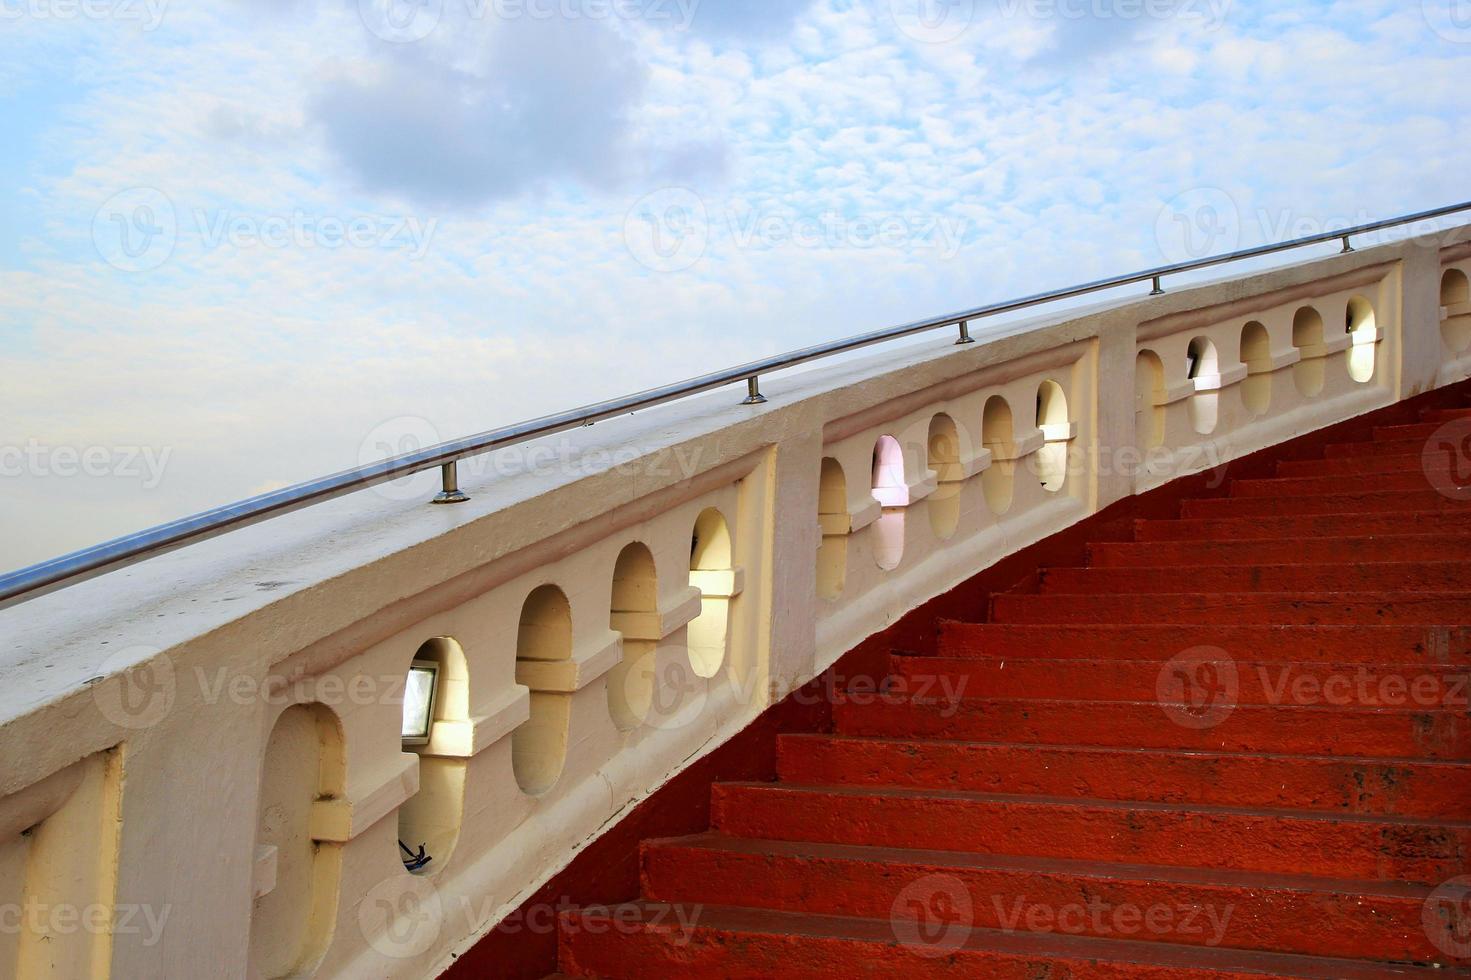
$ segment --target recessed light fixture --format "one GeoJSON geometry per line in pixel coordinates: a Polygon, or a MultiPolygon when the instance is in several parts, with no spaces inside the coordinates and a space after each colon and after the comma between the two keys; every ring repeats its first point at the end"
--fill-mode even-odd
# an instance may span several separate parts
{"type": "Polygon", "coordinates": [[[433,661],[412,661],[407,679],[403,707],[402,732],[402,745],[407,746],[423,746],[429,742],[432,731],[439,665],[433,661]]]}

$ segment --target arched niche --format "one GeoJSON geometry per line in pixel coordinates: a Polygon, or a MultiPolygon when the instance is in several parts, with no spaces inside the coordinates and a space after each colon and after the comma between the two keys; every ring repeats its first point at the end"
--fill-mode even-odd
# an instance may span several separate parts
{"type": "MultiPolygon", "coordinates": [[[[1213,342],[1205,337],[1196,337],[1190,341],[1187,350],[1187,374],[1192,381],[1202,378],[1219,378],[1220,372],[1218,352],[1213,342]]],[[[1218,417],[1219,389],[1207,391],[1198,391],[1190,397],[1189,411],[1193,429],[1200,434],[1209,434],[1216,428],[1218,417]]]]}
{"type": "Polygon", "coordinates": [[[1011,409],[1005,398],[995,394],[986,401],[983,409],[982,430],[983,446],[993,453],[993,463],[982,475],[983,490],[988,505],[994,514],[1003,516],[1010,508],[1013,501],[1015,461],[1015,450],[1013,417],[1011,409]]]}
{"type": "Polygon", "coordinates": [[[817,556],[817,591],[822,598],[835,600],[841,593],[845,583],[847,559],[847,541],[851,522],[847,506],[847,489],[845,476],[841,464],[835,459],[829,457],[822,459],[818,498],[818,516],[821,539],[817,556]]]}
{"type": "Polygon", "coordinates": [[[1321,393],[1325,385],[1324,346],[1324,323],[1321,315],[1314,307],[1306,306],[1297,310],[1293,322],[1293,343],[1300,353],[1300,360],[1293,366],[1294,380],[1299,393],[1306,397],[1314,397],[1321,393]]]}
{"type": "Polygon", "coordinates": [[[1162,360],[1156,352],[1147,349],[1139,351],[1136,357],[1136,438],[1139,448],[1147,450],[1163,445],[1166,433],[1166,414],[1164,402],[1166,394],[1165,372],[1162,360]]]}
{"type": "Polygon", "coordinates": [[[871,468],[871,493],[882,507],[882,514],[872,527],[874,559],[882,570],[891,570],[901,563],[904,547],[905,508],[908,503],[908,492],[903,453],[898,441],[888,434],[877,439],[872,455],[871,468]]]}
{"type": "Polygon", "coordinates": [[[690,584],[701,591],[701,614],[688,625],[689,662],[696,675],[703,678],[712,678],[719,672],[727,656],[731,610],[738,591],[737,574],[733,562],[732,540],[727,521],[719,509],[708,508],[699,515],[691,534],[690,584]]]}
{"type": "Polygon", "coordinates": [[[1441,326],[1444,343],[1452,353],[1459,354],[1471,349],[1471,305],[1471,279],[1460,269],[1453,268],[1445,270],[1441,280],[1440,301],[1444,313],[1441,326]]]}
{"type": "MultiPolygon", "coordinates": [[[[531,683],[530,718],[516,729],[513,735],[513,766],[518,784],[524,792],[533,795],[545,793],[553,787],[561,774],[566,758],[572,695],[564,690],[539,690],[537,683],[531,683]]],[[[571,659],[573,647],[572,609],[567,596],[557,585],[545,584],[533,589],[523,604],[517,630],[518,675],[534,676],[541,665],[564,663],[571,659]]]]}
{"type": "Polygon", "coordinates": [[[1267,413],[1271,403],[1273,362],[1271,339],[1265,325],[1258,321],[1250,321],[1243,328],[1240,340],[1241,359],[1247,368],[1247,375],[1242,384],[1242,398],[1244,406],[1254,417],[1267,413]]]}
{"type": "Polygon", "coordinates": [[[939,540],[947,540],[955,534],[959,523],[960,509],[960,495],[964,478],[961,464],[959,431],[953,419],[948,414],[940,413],[932,418],[928,433],[928,468],[936,474],[937,488],[928,500],[929,517],[932,531],[939,540]]]}
{"type": "MultiPolygon", "coordinates": [[[[429,638],[418,647],[412,663],[432,665],[437,670],[429,740],[423,744],[404,744],[405,750],[419,755],[419,790],[401,805],[398,812],[398,839],[416,856],[421,848],[430,861],[412,869],[416,874],[433,875],[445,869],[459,835],[463,818],[465,782],[468,759],[462,747],[446,743],[448,730],[466,726],[469,716],[469,676],[465,654],[459,643],[449,636],[429,638]]],[[[399,859],[418,866],[419,860],[408,861],[409,855],[400,848],[399,859]]]]}
{"type": "Polygon", "coordinates": [[[617,727],[625,731],[638,727],[647,719],[653,703],[656,682],[655,659],[661,637],[658,607],[658,582],[655,561],[647,546],[635,541],[621,551],[614,568],[611,593],[610,626],[621,635],[622,656],[620,664],[608,674],[608,700],[610,713],[617,727]]]}
{"type": "Polygon", "coordinates": [[[1037,426],[1044,432],[1044,445],[1037,453],[1037,476],[1043,488],[1052,494],[1061,491],[1067,480],[1068,450],[1071,438],[1069,413],[1066,396],[1060,384],[1046,379],[1038,388],[1036,399],[1037,426]]]}
{"type": "Polygon", "coordinates": [[[1345,330],[1353,340],[1349,351],[1348,366],[1350,377],[1358,384],[1371,382],[1375,373],[1378,348],[1378,332],[1376,315],[1371,302],[1363,296],[1354,296],[1348,302],[1345,314],[1345,330]]]}
{"type": "Polygon", "coordinates": [[[341,844],[313,839],[313,808],[320,803],[342,798],[345,792],[345,758],[343,733],[337,716],[323,704],[313,703],[288,706],[278,717],[267,740],[260,776],[254,859],[257,867],[269,867],[272,873],[258,876],[257,893],[253,899],[250,927],[250,956],[252,972],[265,979],[311,974],[329,944],[336,915],[341,865],[341,844]]]}

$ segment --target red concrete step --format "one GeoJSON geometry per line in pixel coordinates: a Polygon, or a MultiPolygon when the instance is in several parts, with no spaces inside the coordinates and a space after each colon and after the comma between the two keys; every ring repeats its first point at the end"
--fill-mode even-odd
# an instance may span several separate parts
{"type": "Polygon", "coordinates": [[[1461,819],[1471,811],[1471,763],[1247,754],[1085,746],[1022,745],[911,738],[879,738],[816,734],[787,734],[778,738],[778,773],[780,780],[800,783],[882,786],[1130,800],[1461,819]]]}
{"type": "Polygon", "coordinates": [[[1186,500],[1181,503],[1181,518],[1243,518],[1322,514],[1345,515],[1345,524],[1349,523],[1359,515],[1383,516],[1387,513],[1471,510],[1471,500],[1460,500],[1431,488],[1417,491],[1398,491],[1328,494],[1297,497],[1260,498],[1248,497],[1228,497],[1186,500]]]}
{"type": "MultiPolygon", "coordinates": [[[[1424,472],[1425,464],[1422,453],[1418,452],[1412,454],[1281,461],[1276,462],[1275,472],[1278,477],[1289,478],[1369,475],[1402,472],[1424,472]]],[[[1443,462],[1437,469],[1448,469],[1448,462],[1443,462]]]]}
{"type": "Polygon", "coordinates": [[[1059,858],[1081,855],[1099,861],[1416,882],[1433,885],[1471,871],[1471,824],[1357,815],[986,794],[948,791],[761,783],[716,783],[712,798],[712,828],[732,836],[1059,858]]]}
{"type": "Polygon", "coordinates": [[[1371,555],[1364,552],[1359,563],[1216,565],[1194,568],[1185,576],[1178,566],[1128,567],[1043,568],[1038,574],[1041,594],[1159,593],[1197,592],[1369,592],[1377,590],[1454,592],[1471,592],[1471,561],[1415,562],[1370,561],[1371,555]]]}
{"type": "MultiPolygon", "coordinates": [[[[951,702],[962,697],[981,698],[1098,701],[1153,701],[1174,664],[1157,660],[1046,660],[1033,658],[1017,661],[991,659],[896,656],[888,693],[901,693],[925,700],[951,702]]],[[[1229,670],[1235,679],[1234,702],[1238,704],[1313,705],[1335,707],[1390,707],[1428,709],[1470,707],[1471,667],[1462,665],[1251,662],[1233,658],[1224,648],[1214,647],[1199,661],[1214,660],[1220,673],[1229,670]]],[[[845,695],[850,699],[879,695],[865,685],[845,695]]]]}
{"type": "Polygon", "coordinates": [[[753,909],[704,906],[688,927],[666,905],[646,903],[565,913],[559,966],[566,974],[615,978],[679,977],[683,980],[860,980],[940,980],[1245,980],[1282,977],[1310,980],[1386,980],[1418,977],[1459,980],[1471,972],[1350,960],[1021,931],[972,929],[951,918],[942,896],[919,894],[914,902],[923,910],[925,898],[935,899],[929,911],[876,919],[820,916],[753,909]]]}
{"type": "Polygon", "coordinates": [[[1306,515],[1271,517],[1193,519],[1189,520],[1140,520],[1135,522],[1136,541],[1192,541],[1324,537],[1350,537],[1385,534],[1464,534],[1468,526],[1467,515],[1449,510],[1398,513],[1335,515],[1306,515]]]}
{"type": "Polygon", "coordinates": [[[1359,457],[1366,456],[1405,455],[1423,452],[1426,444],[1426,438],[1357,442],[1330,444],[1324,448],[1324,457],[1331,458],[1359,457]]]}
{"type": "Polygon", "coordinates": [[[1132,595],[1057,595],[1001,594],[992,596],[992,621],[1006,623],[1071,623],[1118,624],[1128,623],[1342,625],[1367,623],[1409,625],[1451,625],[1471,623],[1471,593],[1383,592],[1363,593],[1259,593],[1132,595]]]}
{"type": "Polygon", "coordinates": [[[1435,486],[1422,470],[1418,470],[1375,474],[1357,474],[1351,480],[1339,475],[1324,475],[1308,477],[1282,477],[1231,481],[1230,496],[1241,498],[1278,498],[1305,495],[1339,495],[1351,490],[1356,493],[1373,492],[1397,492],[1434,490],[1435,486]]]}
{"type": "Polygon", "coordinates": [[[1427,422],[1441,423],[1461,419],[1471,419],[1471,408],[1459,408],[1428,410],[1422,410],[1420,414],[1421,419],[1427,422]]]}
{"type": "Polygon", "coordinates": [[[1441,431],[1449,420],[1427,421],[1421,423],[1374,427],[1372,431],[1374,441],[1402,441],[1425,440],[1441,431]]]}
{"type": "Polygon", "coordinates": [[[1084,625],[969,623],[943,621],[938,640],[938,652],[944,656],[1004,659],[1113,659],[1166,661],[1185,649],[1215,645],[1244,660],[1330,661],[1344,663],[1378,663],[1382,661],[1413,663],[1465,663],[1471,656],[1471,628],[1337,625],[1333,626],[1234,625],[1191,626],[1138,624],[1084,625]]]}
{"type": "Polygon", "coordinates": [[[1103,568],[1225,565],[1359,562],[1367,559],[1378,562],[1443,561],[1463,559],[1471,555],[1471,533],[1458,535],[1376,535],[1355,537],[1256,539],[1233,541],[1218,540],[1167,542],[1095,542],[1088,546],[1088,565],[1103,568]]]}
{"type": "Polygon", "coordinates": [[[1195,705],[1149,702],[963,698],[945,703],[894,696],[839,697],[834,706],[836,730],[842,735],[1063,746],[1079,745],[1176,751],[1209,751],[1367,758],[1471,761],[1471,719],[1464,710],[1309,706],[1237,705],[1226,691],[1203,684],[1195,705]]]}
{"type": "Polygon", "coordinates": [[[1432,890],[1422,885],[1131,865],[1047,858],[976,855],[949,852],[735,838],[714,834],[646,842],[642,852],[644,899],[674,905],[741,906],[807,914],[886,919],[916,891],[934,893],[933,883],[941,880],[953,903],[967,909],[974,927],[1018,931],[1032,926],[1071,935],[1429,964],[1444,958],[1421,925],[1423,907],[1432,890]]]}

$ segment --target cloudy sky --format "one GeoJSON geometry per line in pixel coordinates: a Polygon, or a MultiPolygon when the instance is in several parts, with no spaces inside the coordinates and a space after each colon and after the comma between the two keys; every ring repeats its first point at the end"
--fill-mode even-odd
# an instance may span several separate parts
{"type": "Polygon", "coordinates": [[[0,569],[20,565],[262,490],[350,466],[428,437],[449,438],[826,338],[1116,272],[1471,198],[1465,83],[1471,76],[1471,5],[1465,0],[1307,0],[1286,4],[1216,0],[227,0],[0,0],[0,427],[0,569]]]}

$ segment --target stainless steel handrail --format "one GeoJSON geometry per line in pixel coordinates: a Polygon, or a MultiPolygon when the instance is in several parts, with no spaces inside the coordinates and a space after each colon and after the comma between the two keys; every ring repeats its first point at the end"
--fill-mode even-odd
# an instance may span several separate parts
{"type": "Polygon", "coordinates": [[[1142,282],[1152,282],[1154,296],[1162,292],[1161,278],[1341,239],[1345,252],[1352,251],[1351,237],[1471,210],[1471,201],[1335,231],[1164,266],[1010,300],[823,343],[672,384],[497,429],[266,493],[55,558],[0,576],[0,608],[4,608],[183,547],[331,499],[437,467],[442,469],[444,490],[435,503],[457,503],[468,499],[458,488],[456,463],[462,459],[745,381],[748,387],[747,405],[763,403],[758,381],[761,375],[939,328],[959,326],[959,344],[972,343],[968,328],[971,321],[1142,282]]]}

